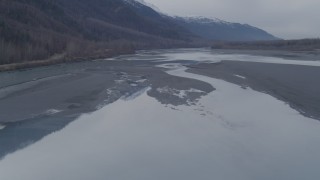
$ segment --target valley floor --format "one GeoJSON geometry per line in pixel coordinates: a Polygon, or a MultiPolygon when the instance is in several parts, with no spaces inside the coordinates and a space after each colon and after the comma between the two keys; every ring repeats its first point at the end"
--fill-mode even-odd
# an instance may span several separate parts
{"type": "Polygon", "coordinates": [[[0,179],[24,179],[28,180],[45,179],[138,179],[267,179],[320,179],[319,171],[320,129],[320,101],[319,90],[320,61],[308,59],[304,60],[216,51],[205,49],[177,49],[169,50],[139,51],[136,55],[127,55],[99,61],[63,64],[21,71],[0,73],[0,160],[0,179]]]}

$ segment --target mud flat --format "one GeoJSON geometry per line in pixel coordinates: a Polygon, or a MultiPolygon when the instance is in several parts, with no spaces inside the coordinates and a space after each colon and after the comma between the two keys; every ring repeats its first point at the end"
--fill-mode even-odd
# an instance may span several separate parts
{"type": "Polygon", "coordinates": [[[290,104],[295,109],[304,115],[310,117],[320,119],[320,80],[316,77],[320,77],[320,67],[299,65],[278,64],[266,63],[249,62],[229,61],[223,61],[219,63],[204,63],[190,66],[189,72],[195,73],[221,79],[240,85],[244,87],[249,87],[258,91],[267,93],[277,98],[290,104]]]}
{"type": "Polygon", "coordinates": [[[196,100],[214,90],[210,84],[196,80],[172,76],[166,73],[164,69],[156,66],[158,63],[150,61],[102,60],[98,61],[56,65],[52,66],[28,69],[22,71],[0,72],[0,159],[4,156],[9,153],[25,147],[39,140],[47,135],[60,130],[84,113],[91,113],[121,98],[129,97],[142,89],[149,87],[148,95],[156,99],[164,105],[181,105],[195,102],[196,100]],[[173,94],[170,92],[178,92],[185,89],[185,94],[173,94]]]}

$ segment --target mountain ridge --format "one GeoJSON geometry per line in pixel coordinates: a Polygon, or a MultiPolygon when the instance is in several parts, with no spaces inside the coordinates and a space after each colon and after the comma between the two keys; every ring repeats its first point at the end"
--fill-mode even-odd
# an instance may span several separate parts
{"type": "MultiPolygon", "coordinates": [[[[63,57],[58,61],[71,61],[81,59],[94,59],[113,56],[118,54],[129,53],[133,53],[135,49],[165,48],[182,47],[190,47],[209,46],[212,39],[201,35],[194,32],[192,28],[186,26],[174,18],[159,12],[142,0],[93,0],[89,1],[85,0],[0,0],[0,64],[25,63],[31,61],[41,61],[51,59],[54,57],[63,57]]],[[[195,29],[201,29],[204,27],[199,26],[195,29]]]]}
{"type": "MultiPolygon", "coordinates": [[[[143,11],[120,0],[54,0],[2,0],[0,3],[0,53],[2,57],[0,59],[0,64],[16,63],[34,60],[41,60],[59,54],[67,53],[66,59],[76,57],[86,57],[95,55],[95,51],[104,51],[105,49],[122,52],[132,52],[133,48],[158,47],[171,47],[187,43],[193,38],[193,35],[179,26],[167,21],[150,8],[141,4],[141,8],[148,14],[153,14],[153,16],[144,16],[143,11]]],[[[109,52],[100,54],[102,56],[114,54],[109,52]]]]}
{"type": "Polygon", "coordinates": [[[259,28],[252,26],[248,24],[244,24],[228,22],[217,18],[210,18],[198,16],[194,17],[184,17],[174,16],[173,19],[179,24],[187,29],[191,32],[203,38],[218,41],[257,41],[276,40],[280,39],[263,30],[259,28]]]}

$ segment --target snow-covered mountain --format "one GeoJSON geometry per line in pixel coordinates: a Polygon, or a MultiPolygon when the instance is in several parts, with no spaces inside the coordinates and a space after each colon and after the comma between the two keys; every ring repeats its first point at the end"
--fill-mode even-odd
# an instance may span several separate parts
{"type": "Polygon", "coordinates": [[[202,38],[211,40],[228,41],[246,41],[269,40],[274,40],[278,39],[269,33],[263,30],[253,26],[247,24],[233,23],[229,22],[216,18],[210,18],[198,16],[199,17],[178,17],[176,16],[172,17],[163,13],[155,6],[142,0],[122,0],[129,4],[136,9],[136,11],[147,18],[161,16],[160,20],[161,19],[165,18],[169,20],[168,22],[172,22],[184,28],[195,35],[202,38]]]}
{"type": "Polygon", "coordinates": [[[229,22],[219,19],[215,18],[197,17],[172,17],[176,22],[187,29],[191,32],[203,38],[212,40],[227,41],[246,41],[269,40],[274,40],[279,39],[274,36],[263,30],[253,26],[247,24],[233,23],[229,22]]]}
{"type": "Polygon", "coordinates": [[[179,17],[177,16],[174,18],[182,20],[188,23],[194,23],[209,24],[213,23],[228,24],[228,25],[232,24],[232,23],[216,18],[209,18],[201,16],[187,17],[179,17]]]}

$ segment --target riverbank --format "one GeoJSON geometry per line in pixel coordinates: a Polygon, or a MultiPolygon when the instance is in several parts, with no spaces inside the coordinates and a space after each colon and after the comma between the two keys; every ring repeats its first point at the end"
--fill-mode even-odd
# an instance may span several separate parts
{"type": "Polygon", "coordinates": [[[320,38],[315,38],[317,39],[307,39],[287,40],[280,40],[262,41],[232,42],[216,42],[212,47],[212,49],[229,49],[240,50],[238,49],[247,50],[273,50],[294,51],[319,51],[320,47],[320,38]]]}
{"type": "Polygon", "coordinates": [[[262,50],[256,49],[258,50],[242,49],[213,49],[211,50],[217,53],[234,54],[247,54],[256,56],[275,57],[290,60],[313,61],[319,61],[320,59],[320,50],[297,51],[289,50],[262,50]]]}
{"type": "Polygon", "coordinates": [[[64,63],[68,63],[86,61],[92,60],[109,58],[121,55],[132,54],[136,53],[134,49],[127,49],[125,50],[118,51],[112,50],[106,50],[102,52],[98,53],[97,52],[94,56],[93,54],[86,56],[80,57],[74,56],[70,56],[65,53],[60,54],[56,54],[47,59],[43,60],[25,61],[27,62],[18,63],[6,64],[0,65],[0,72],[9,71],[19,70],[24,69],[39,67],[43,66],[47,66],[64,63]]]}

